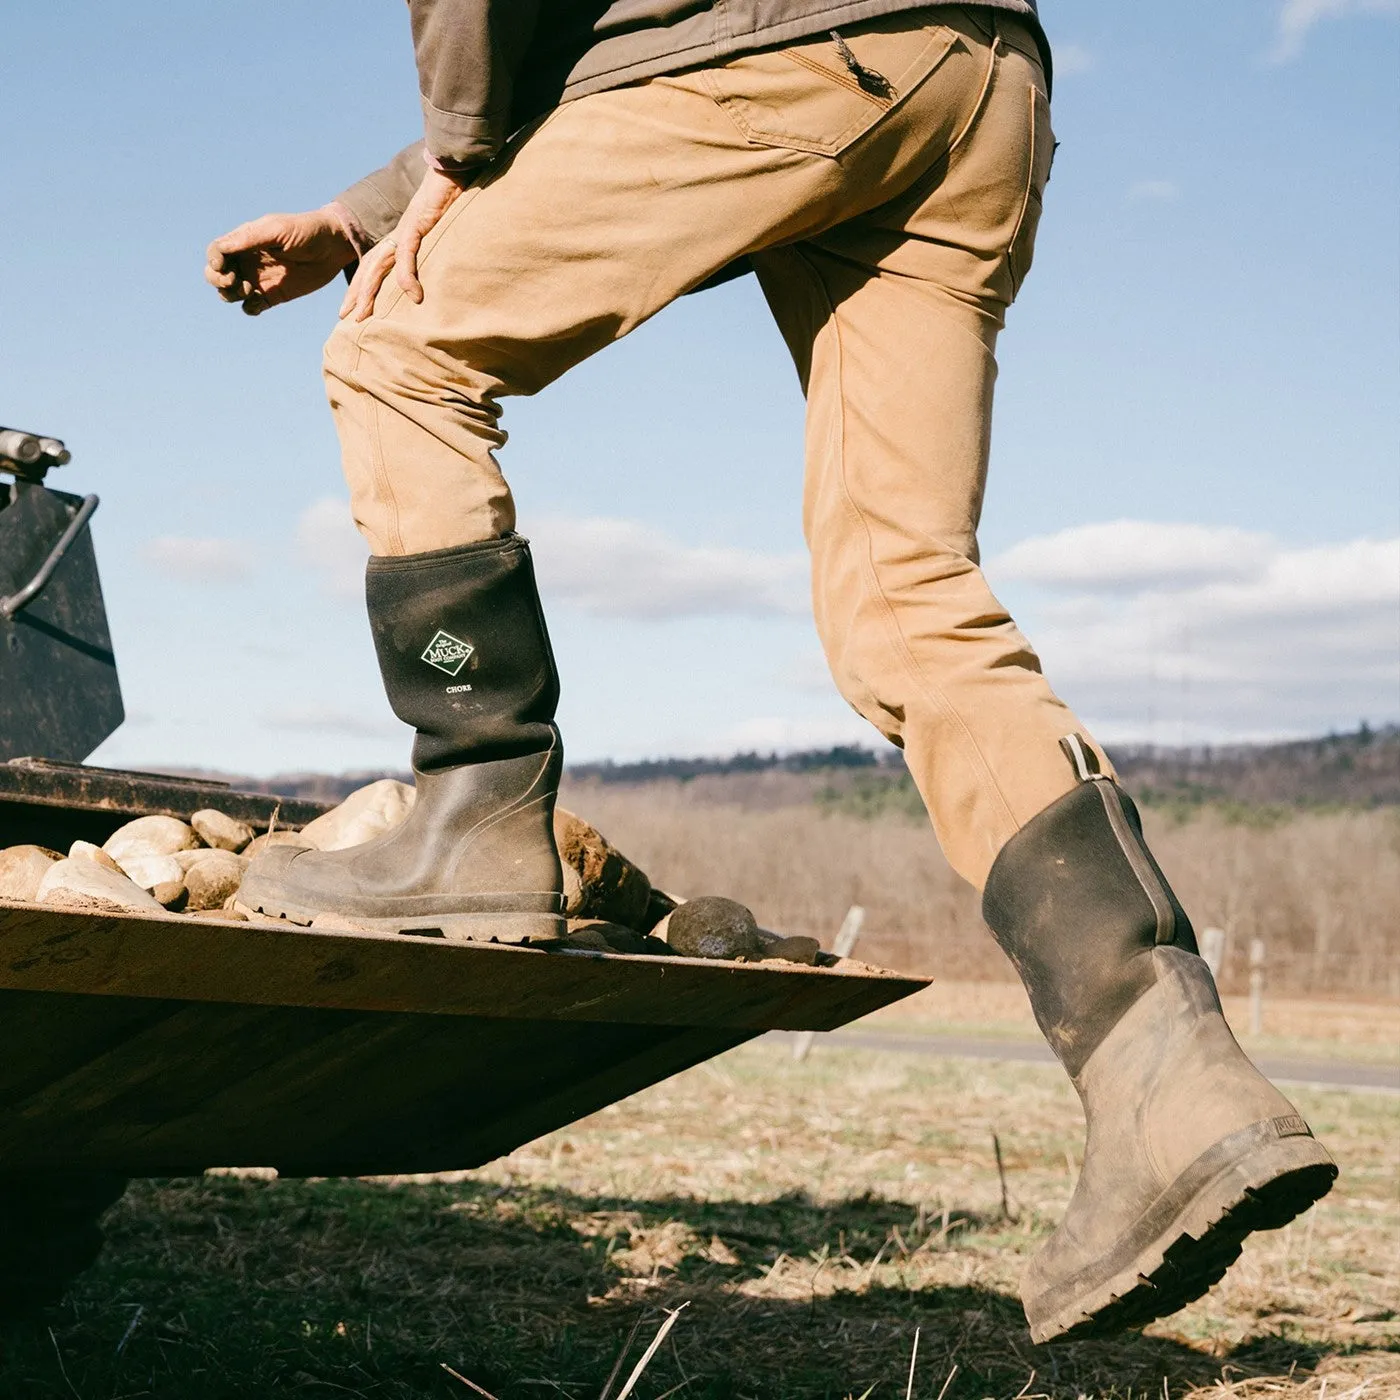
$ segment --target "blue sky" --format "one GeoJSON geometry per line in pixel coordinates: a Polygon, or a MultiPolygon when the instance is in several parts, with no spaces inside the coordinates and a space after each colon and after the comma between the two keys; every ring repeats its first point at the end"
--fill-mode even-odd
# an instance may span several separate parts
{"type": "MultiPolygon", "coordinates": [[[[1045,19],[1060,58],[1054,116],[1060,149],[1033,271],[1003,338],[992,471],[981,540],[991,580],[1041,649],[1051,679],[1106,739],[1172,742],[1304,734],[1400,718],[1397,426],[1400,419],[1400,0],[1194,0],[1154,7],[1045,0],[1045,19]]],[[[417,134],[416,89],[404,6],[387,0],[248,0],[236,7],[89,4],[9,6],[1,23],[0,186],[7,192],[0,283],[0,421],[65,437],[76,454],[56,484],[103,495],[95,530],[130,720],[96,755],[102,763],[199,765],[254,772],[401,765],[408,737],[383,704],[358,594],[362,553],[343,513],[336,445],[319,384],[319,348],[336,310],[334,290],[251,321],[221,305],[200,279],[205,243],[246,217],[320,204],[417,134]]],[[[566,692],[560,719],[576,759],[811,745],[862,738],[868,732],[832,690],[808,616],[799,512],[802,404],[793,372],[751,279],[680,303],[534,400],[509,402],[503,463],[536,549],[566,692]]]]}

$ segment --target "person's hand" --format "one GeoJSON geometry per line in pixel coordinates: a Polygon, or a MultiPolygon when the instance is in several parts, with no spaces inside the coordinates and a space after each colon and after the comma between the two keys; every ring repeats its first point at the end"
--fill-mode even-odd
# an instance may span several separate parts
{"type": "Polygon", "coordinates": [[[356,249],[340,220],[330,211],[324,209],[297,214],[269,214],[237,227],[209,244],[205,278],[226,302],[241,302],[245,314],[256,315],[270,307],[290,301],[324,287],[357,258],[356,249]]]}
{"type": "Polygon", "coordinates": [[[419,248],[424,238],[464,190],[451,176],[429,169],[392,234],[382,240],[362,258],[339,311],[341,319],[352,315],[358,322],[367,319],[372,312],[376,295],[392,269],[399,285],[413,302],[422,303],[423,293],[417,270],[419,248]]]}

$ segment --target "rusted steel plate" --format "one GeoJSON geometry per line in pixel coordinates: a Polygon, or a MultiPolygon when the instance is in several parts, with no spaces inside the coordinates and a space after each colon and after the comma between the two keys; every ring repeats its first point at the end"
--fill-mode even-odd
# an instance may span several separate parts
{"type": "Polygon", "coordinates": [[[474,1166],[770,1029],[830,1029],[925,986],[923,980],[851,965],[823,969],[452,944],[431,938],[310,932],[269,924],[68,913],[45,907],[0,904],[0,1170],[82,1167],[141,1175],[181,1174],[213,1165],[274,1166],[288,1175],[417,1172],[474,1166]]]}
{"type": "Polygon", "coordinates": [[[0,846],[33,842],[66,851],[76,838],[101,843],[123,823],[144,815],[168,815],[187,820],[193,812],[212,806],[263,831],[275,814],[280,827],[299,827],[330,808],[326,803],[237,790],[226,784],[164,775],[121,771],[31,758],[20,758],[0,763],[0,846]]]}

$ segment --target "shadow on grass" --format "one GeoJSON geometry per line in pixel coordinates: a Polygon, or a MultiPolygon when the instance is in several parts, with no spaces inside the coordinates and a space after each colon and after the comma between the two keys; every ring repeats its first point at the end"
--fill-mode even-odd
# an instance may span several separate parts
{"type": "Polygon", "coordinates": [[[973,1262],[997,1246],[1001,1222],[960,1212],[916,1220],[907,1205],[869,1196],[821,1206],[798,1194],[763,1203],[685,1199],[615,1199],[477,1181],[395,1187],[352,1181],[263,1183],[207,1180],[137,1183],[108,1218],[109,1248],[63,1304],[0,1329],[0,1396],[68,1400],[260,1400],[267,1396],[472,1397],[444,1363],[503,1400],[545,1396],[596,1398],[635,1322],[641,1324],[622,1373],[625,1377],[668,1308],[689,1305],[634,1394],[641,1400],[672,1393],[693,1400],[841,1400],[875,1386],[875,1397],[904,1395],[914,1329],[922,1328],[916,1397],[934,1400],[954,1364],[959,1368],[944,1400],[1016,1395],[1101,1396],[1185,1391],[1243,1375],[1307,1375],[1329,1348],[1272,1336],[1231,1355],[1211,1356],[1174,1341],[1136,1336],[1050,1348],[1031,1346],[1016,1298],[969,1282],[973,1262]]]}

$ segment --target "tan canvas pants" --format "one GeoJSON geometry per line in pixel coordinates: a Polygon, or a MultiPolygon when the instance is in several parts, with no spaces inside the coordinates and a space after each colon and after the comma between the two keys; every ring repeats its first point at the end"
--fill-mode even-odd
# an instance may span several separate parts
{"type": "Polygon", "coordinates": [[[499,399],[535,392],[743,254],[751,254],[808,396],[805,528],[812,555],[814,612],[834,678],[853,707],[903,748],[948,859],[978,887],[1003,842],[1072,784],[1058,738],[1082,726],[1049,689],[1033,651],[989,589],[979,569],[976,538],[988,453],[996,336],[1029,263],[1054,144],[1035,42],[1019,20],[992,10],[941,5],[846,29],[843,48],[828,36],[580,99],[558,108],[524,136],[451,207],[423,245],[421,305],[386,284],[369,321],[341,323],[327,345],[326,372],[357,523],[377,554],[415,553],[494,537],[515,526],[513,502],[491,451],[502,443],[499,399]]]}

